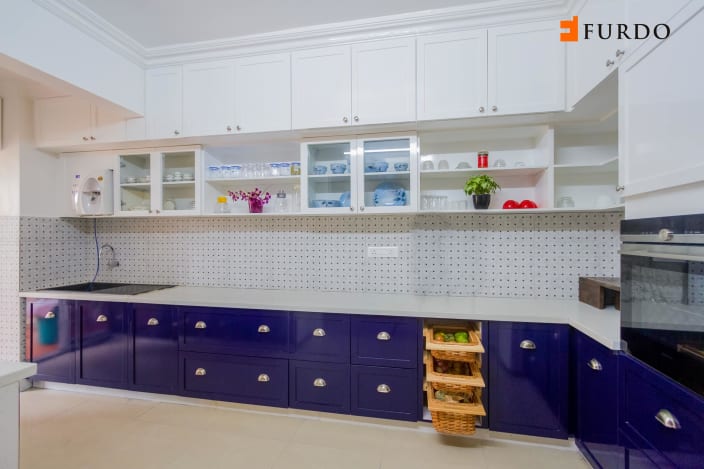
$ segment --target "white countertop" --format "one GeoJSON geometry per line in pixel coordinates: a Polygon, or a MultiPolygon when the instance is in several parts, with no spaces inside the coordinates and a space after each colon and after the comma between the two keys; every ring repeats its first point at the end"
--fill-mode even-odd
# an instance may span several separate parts
{"type": "Polygon", "coordinates": [[[12,362],[0,361],[0,387],[3,387],[7,385],[36,374],[37,368],[37,363],[12,362]]]}
{"type": "Polygon", "coordinates": [[[202,287],[175,287],[137,295],[116,295],[95,293],[55,291],[20,292],[21,297],[32,298],[63,299],[213,307],[362,314],[436,318],[569,324],[608,348],[615,350],[620,349],[620,312],[612,307],[600,310],[574,300],[443,296],[427,296],[404,294],[354,293],[296,290],[241,289],[202,287]]]}

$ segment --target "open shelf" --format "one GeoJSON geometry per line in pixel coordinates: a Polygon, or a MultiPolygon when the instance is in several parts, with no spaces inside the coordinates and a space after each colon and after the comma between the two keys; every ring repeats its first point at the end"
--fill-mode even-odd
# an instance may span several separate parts
{"type": "Polygon", "coordinates": [[[217,178],[207,179],[206,182],[212,184],[236,184],[248,182],[259,182],[270,183],[277,182],[285,184],[295,183],[300,181],[300,176],[296,175],[297,176],[279,176],[263,177],[241,178],[217,178]]]}
{"type": "Polygon", "coordinates": [[[547,170],[546,166],[538,167],[513,167],[491,168],[475,168],[447,170],[427,170],[421,171],[421,177],[429,180],[436,179],[459,178],[468,178],[474,175],[481,174],[488,174],[494,177],[534,176],[547,170]]]}
{"type": "Polygon", "coordinates": [[[556,171],[560,174],[572,173],[585,174],[603,174],[614,173],[618,171],[618,157],[614,157],[598,163],[590,164],[558,164],[554,165],[556,171]]]}

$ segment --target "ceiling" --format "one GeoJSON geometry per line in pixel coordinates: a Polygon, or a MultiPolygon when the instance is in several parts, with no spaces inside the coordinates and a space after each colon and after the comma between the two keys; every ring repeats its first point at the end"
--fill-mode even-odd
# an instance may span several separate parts
{"type": "Polygon", "coordinates": [[[331,23],[352,21],[375,17],[462,6],[481,3],[499,4],[506,0],[397,0],[306,0],[300,1],[284,0],[77,0],[82,4],[146,48],[237,37],[331,23]]]}

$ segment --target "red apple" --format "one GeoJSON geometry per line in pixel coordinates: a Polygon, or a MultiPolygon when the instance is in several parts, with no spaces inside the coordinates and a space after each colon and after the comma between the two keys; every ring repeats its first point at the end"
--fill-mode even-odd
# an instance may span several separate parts
{"type": "Polygon", "coordinates": [[[503,209],[515,209],[519,208],[519,203],[514,200],[508,199],[510,200],[505,201],[503,205],[503,209]]]}
{"type": "Polygon", "coordinates": [[[521,201],[519,207],[523,209],[530,208],[538,208],[537,204],[534,201],[526,199],[526,200],[521,201]]]}

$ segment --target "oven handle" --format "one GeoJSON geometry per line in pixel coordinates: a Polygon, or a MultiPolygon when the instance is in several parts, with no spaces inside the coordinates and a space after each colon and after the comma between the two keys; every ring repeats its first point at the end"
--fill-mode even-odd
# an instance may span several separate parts
{"type": "Polygon", "coordinates": [[[704,255],[701,256],[693,254],[679,254],[662,252],[658,252],[655,250],[637,250],[635,251],[622,251],[622,255],[630,256],[645,257],[656,259],[670,260],[675,261],[687,261],[704,262],[704,255]]]}

